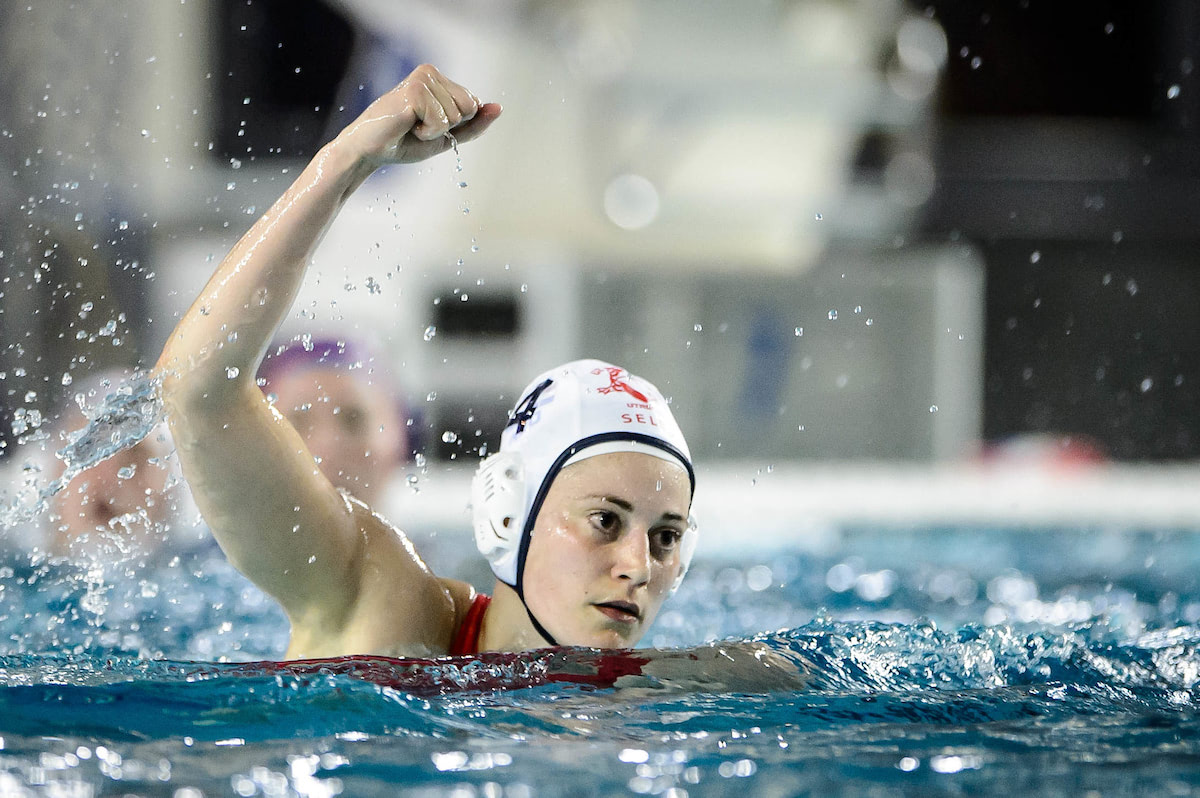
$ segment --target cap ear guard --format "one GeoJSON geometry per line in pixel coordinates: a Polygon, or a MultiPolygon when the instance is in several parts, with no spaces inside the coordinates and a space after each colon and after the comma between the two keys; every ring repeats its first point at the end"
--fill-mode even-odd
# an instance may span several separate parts
{"type": "Polygon", "coordinates": [[[516,586],[517,564],[525,507],[525,478],[523,460],[519,453],[501,451],[482,460],[472,482],[472,510],[475,541],[478,549],[488,561],[497,577],[511,586],[516,586]]]}

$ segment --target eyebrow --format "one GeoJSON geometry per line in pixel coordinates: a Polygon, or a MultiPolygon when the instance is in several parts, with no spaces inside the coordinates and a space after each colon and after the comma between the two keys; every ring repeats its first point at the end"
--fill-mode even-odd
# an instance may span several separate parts
{"type": "MultiPolygon", "coordinates": [[[[633,504],[624,499],[607,495],[600,494],[592,497],[615,505],[628,512],[633,512],[634,508],[633,504]]],[[[663,513],[662,520],[673,521],[686,521],[685,517],[677,513],[671,512],[663,513]]]]}

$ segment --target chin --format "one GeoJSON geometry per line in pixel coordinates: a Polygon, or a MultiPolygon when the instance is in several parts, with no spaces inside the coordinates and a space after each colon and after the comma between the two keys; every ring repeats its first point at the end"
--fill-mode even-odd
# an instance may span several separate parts
{"type": "Polygon", "coordinates": [[[642,637],[642,631],[639,629],[627,634],[621,633],[615,630],[603,630],[592,635],[591,640],[587,645],[594,648],[613,649],[624,649],[634,647],[642,637]]]}

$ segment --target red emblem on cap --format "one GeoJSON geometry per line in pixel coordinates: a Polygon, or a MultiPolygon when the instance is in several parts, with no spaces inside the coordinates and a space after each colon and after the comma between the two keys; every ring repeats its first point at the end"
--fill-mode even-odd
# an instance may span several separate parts
{"type": "Polygon", "coordinates": [[[632,387],[622,377],[628,373],[623,369],[617,367],[595,368],[591,373],[596,375],[607,374],[610,385],[598,388],[598,393],[607,394],[614,391],[626,393],[637,401],[648,404],[649,400],[646,396],[632,387]]]}

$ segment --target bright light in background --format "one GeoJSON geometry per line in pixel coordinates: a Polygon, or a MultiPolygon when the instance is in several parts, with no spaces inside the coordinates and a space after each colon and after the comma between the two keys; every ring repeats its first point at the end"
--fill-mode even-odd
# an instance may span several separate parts
{"type": "Polygon", "coordinates": [[[623,174],[612,179],[605,189],[603,202],[606,215],[616,226],[629,230],[641,229],[649,225],[657,218],[660,207],[659,194],[654,185],[645,177],[635,174],[623,174]]]}
{"type": "Polygon", "coordinates": [[[922,17],[912,17],[901,24],[896,36],[898,54],[901,62],[906,69],[922,72],[936,72],[945,65],[948,55],[948,44],[943,30],[936,22],[922,17]]]}
{"type": "Polygon", "coordinates": [[[948,44],[944,31],[936,22],[922,17],[911,17],[901,24],[896,34],[896,50],[897,62],[887,70],[887,80],[893,91],[898,95],[914,102],[923,100],[929,96],[937,85],[939,75],[948,58],[948,44]]]}

